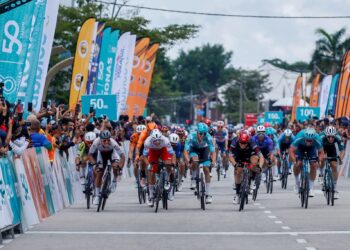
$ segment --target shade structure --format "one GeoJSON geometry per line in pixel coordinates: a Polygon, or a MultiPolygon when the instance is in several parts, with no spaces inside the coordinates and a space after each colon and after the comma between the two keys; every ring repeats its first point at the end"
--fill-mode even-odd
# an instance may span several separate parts
{"type": "MultiPolygon", "coordinates": [[[[282,98],[278,100],[274,103],[273,104],[272,106],[275,107],[292,107],[293,103],[293,97],[284,97],[286,98],[282,98]]],[[[304,106],[308,107],[310,105],[306,102],[303,101],[305,100],[301,100],[300,102],[300,106],[304,106]]]]}

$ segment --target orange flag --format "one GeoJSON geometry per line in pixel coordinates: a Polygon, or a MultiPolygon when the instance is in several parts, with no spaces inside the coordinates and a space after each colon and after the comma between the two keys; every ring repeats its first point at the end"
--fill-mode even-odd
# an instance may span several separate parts
{"type": "Polygon", "coordinates": [[[139,89],[139,79],[140,79],[143,62],[148,48],[149,47],[150,39],[148,38],[143,38],[139,40],[138,40],[135,47],[133,66],[131,79],[129,89],[128,95],[126,103],[126,112],[129,116],[131,119],[134,114],[133,109],[133,108],[135,104],[137,101],[137,93],[139,89]]]}
{"type": "Polygon", "coordinates": [[[94,18],[90,18],[85,21],[80,30],[76,48],[72,77],[70,89],[70,94],[69,105],[70,109],[74,109],[77,103],[80,99],[82,94],[83,96],[86,92],[86,83],[88,79],[88,74],[90,58],[94,33],[95,23],[96,20],[94,18]]]}
{"type": "Polygon", "coordinates": [[[138,79],[136,91],[134,94],[135,99],[130,103],[129,110],[129,114],[128,112],[129,117],[142,115],[144,111],[146,104],[151,83],[154,68],[156,60],[156,54],[159,48],[159,44],[154,44],[149,47],[146,53],[142,62],[140,74],[138,79]]]}
{"type": "Polygon", "coordinates": [[[320,88],[319,84],[320,80],[320,74],[317,74],[313,81],[312,80],[312,85],[310,95],[310,107],[318,107],[319,97],[320,88]]]}
{"type": "Polygon", "coordinates": [[[348,86],[349,79],[350,73],[350,51],[347,51],[343,58],[341,73],[338,89],[337,97],[336,110],[335,117],[338,118],[342,116],[346,113],[348,97],[347,94],[349,94],[350,90],[350,86],[348,86]]]}
{"type": "Polygon", "coordinates": [[[302,76],[298,76],[297,80],[296,81],[294,92],[293,100],[292,113],[292,121],[296,120],[296,108],[300,105],[300,101],[302,96],[302,76]]]}

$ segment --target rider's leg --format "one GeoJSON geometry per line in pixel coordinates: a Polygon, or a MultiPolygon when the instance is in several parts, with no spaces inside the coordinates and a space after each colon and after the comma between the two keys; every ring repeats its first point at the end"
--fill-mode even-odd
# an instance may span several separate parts
{"type": "Polygon", "coordinates": [[[316,178],[318,166],[319,166],[318,162],[314,161],[310,163],[310,175],[309,188],[312,189],[313,189],[314,185],[314,182],[316,178]]]}
{"type": "Polygon", "coordinates": [[[298,160],[294,166],[293,169],[295,180],[295,190],[299,190],[300,182],[300,172],[302,164],[302,161],[298,160]]]}
{"type": "Polygon", "coordinates": [[[332,169],[332,171],[334,182],[334,190],[338,191],[337,190],[337,186],[338,176],[337,161],[332,161],[331,160],[330,165],[332,169]]]}

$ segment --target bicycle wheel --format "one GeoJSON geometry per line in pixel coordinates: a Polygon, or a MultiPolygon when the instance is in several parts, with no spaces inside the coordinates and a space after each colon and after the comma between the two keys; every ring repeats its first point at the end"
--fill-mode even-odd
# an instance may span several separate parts
{"type": "Polygon", "coordinates": [[[267,168],[267,170],[265,174],[266,176],[266,193],[269,193],[270,187],[269,174],[270,168],[267,168]]]}
{"type": "Polygon", "coordinates": [[[161,199],[162,193],[161,194],[161,189],[159,183],[158,183],[155,190],[155,204],[156,202],[155,213],[159,212],[158,211],[159,203],[161,199]]]}
{"type": "Polygon", "coordinates": [[[244,172],[243,177],[242,184],[241,182],[240,197],[240,204],[239,211],[242,211],[244,208],[244,206],[246,202],[247,191],[248,181],[248,173],[244,172]]]}
{"type": "Polygon", "coordinates": [[[328,174],[328,178],[329,178],[328,182],[329,188],[329,195],[330,199],[329,197],[330,203],[333,207],[334,205],[334,199],[335,201],[334,196],[335,191],[334,188],[334,181],[332,171],[333,170],[329,169],[328,174]]]}
{"type": "Polygon", "coordinates": [[[269,193],[272,194],[273,190],[273,181],[274,183],[273,177],[272,170],[270,167],[269,175],[269,179],[270,185],[269,189],[270,187],[269,193]]]}
{"type": "Polygon", "coordinates": [[[302,173],[301,176],[301,181],[299,191],[299,195],[301,202],[301,207],[304,207],[305,199],[304,193],[305,183],[304,185],[305,181],[304,173],[302,173]]]}
{"type": "Polygon", "coordinates": [[[220,163],[218,163],[216,171],[217,171],[217,178],[219,182],[220,180],[220,174],[221,168],[220,163]]]}
{"type": "Polygon", "coordinates": [[[304,188],[303,192],[304,190],[304,200],[305,200],[304,204],[304,208],[307,209],[308,207],[309,191],[309,177],[307,173],[305,176],[304,188]]]}
{"type": "Polygon", "coordinates": [[[255,180],[254,179],[255,185],[255,190],[253,192],[253,198],[252,196],[253,201],[256,201],[259,187],[260,185],[261,178],[261,174],[260,173],[256,173],[255,180]]]}
{"type": "Polygon", "coordinates": [[[102,211],[103,211],[105,207],[107,199],[107,197],[103,198],[102,205],[102,209],[101,207],[102,211]]]}
{"type": "Polygon", "coordinates": [[[324,172],[323,182],[323,186],[324,196],[325,196],[327,205],[330,205],[331,201],[330,200],[331,197],[330,196],[329,177],[328,178],[329,173],[327,167],[326,168],[324,172]]]}
{"type": "Polygon", "coordinates": [[[168,191],[164,189],[163,188],[163,192],[162,199],[163,209],[166,209],[167,211],[168,207],[168,191]]]}
{"type": "Polygon", "coordinates": [[[103,202],[103,199],[102,194],[99,198],[99,203],[97,208],[97,212],[100,212],[101,211],[101,207],[103,202]]]}
{"type": "Polygon", "coordinates": [[[204,175],[202,172],[200,179],[201,179],[200,184],[201,189],[200,192],[201,200],[200,198],[201,205],[201,209],[204,210],[205,210],[205,194],[206,196],[205,191],[205,180],[204,175]]]}
{"type": "Polygon", "coordinates": [[[88,183],[85,188],[85,194],[87,205],[87,209],[90,209],[91,199],[91,185],[88,184],[90,183],[88,183]]]}

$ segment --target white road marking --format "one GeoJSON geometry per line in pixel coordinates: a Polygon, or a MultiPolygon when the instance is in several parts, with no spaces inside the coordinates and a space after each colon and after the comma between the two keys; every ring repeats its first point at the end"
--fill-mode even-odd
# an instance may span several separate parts
{"type": "Polygon", "coordinates": [[[272,215],[267,216],[271,219],[276,219],[277,217],[273,215],[272,215]]]}
{"type": "Polygon", "coordinates": [[[282,224],[282,221],[275,221],[276,224],[282,224]]]}
{"type": "Polygon", "coordinates": [[[262,204],[258,203],[254,203],[255,206],[260,206],[262,204]]]}
{"type": "Polygon", "coordinates": [[[285,226],[280,227],[284,230],[290,230],[290,227],[286,226],[285,226]]]}
{"type": "Polygon", "coordinates": [[[297,243],[301,244],[305,244],[308,242],[304,239],[296,239],[297,243]]]}
{"type": "Polygon", "coordinates": [[[306,247],[306,250],[318,250],[316,248],[312,247],[306,247]]]}
{"type": "Polygon", "coordinates": [[[4,244],[8,244],[14,240],[10,239],[4,239],[3,242],[4,244]]]}
{"type": "Polygon", "coordinates": [[[271,214],[271,211],[267,210],[265,210],[264,213],[269,214],[271,214]]]}
{"type": "MultiPolygon", "coordinates": [[[[28,231],[27,234],[43,234],[66,235],[71,235],[69,234],[78,235],[187,235],[191,236],[192,235],[197,236],[195,235],[202,236],[218,236],[216,235],[225,236],[256,236],[277,235],[288,235],[292,236],[301,235],[350,235],[350,231],[318,231],[284,232],[270,232],[272,231],[266,232],[144,232],[128,231],[130,232],[124,231],[28,231]]],[[[291,228],[285,227],[289,230],[291,228]]]]}
{"type": "Polygon", "coordinates": [[[4,247],[4,245],[0,245],[0,249],[4,247]]]}
{"type": "Polygon", "coordinates": [[[258,207],[261,209],[265,209],[266,208],[262,206],[258,207]]]}

